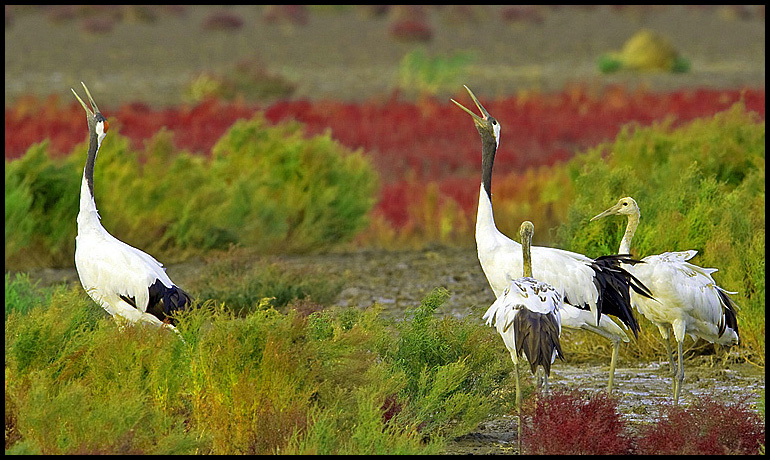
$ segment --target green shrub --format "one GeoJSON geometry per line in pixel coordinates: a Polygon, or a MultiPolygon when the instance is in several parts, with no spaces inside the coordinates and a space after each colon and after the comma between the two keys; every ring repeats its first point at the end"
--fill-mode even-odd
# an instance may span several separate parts
{"type": "Polygon", "coordinates": [[[80,181],[82,177],[82,163],[78,174],[72,157],[67,159],[53,159],[48,156],[48,144],[44,142],[32,146],[24,157],[10,162],[6,161],[5,175],[6,181],[6,248],[5,257],[6,267],[17,265],[25,266],[34,265],[47,266],[51,263],[61,263],[65,260],[72,261],[74,252],[75,220],[77,212],[80,181]]]}
{"type": "Polygon", "coordinates": [[[407,319],[397,325],[399,335],[395,346],[389,353],[395,367],[405,373],[406,383],[400,394],[410,402],[405,413],[422,423],[422,431],[427,434],[454,437],[466,434],[491,412],[503,410],[510,407],[511,399],[489,397],[499,388],[513,388],[510,379],[512,367],[508,353],[492,328],[480,327],[477,319],[434,318],[434,313],[449,297],[449,292],[443,288],[436,288],[422,300],[420,306],[406,313],[407,319]]]}
{"type": "MultiPolygon", "coordinates": [[[[236,123],[214,147],[212,159],[173,150],[170,133],[162,130],[149,141],[144,152],[131,150],[127,138],[111,132],[100,150],[94,174],[95,197],[105,228],[119,239],[148,252],[166,263],[213,249],[223,249],[233,245],[249,246],[265,252],[307,251],[349,240],[367,224],[367,215],[374,202],[377,183],[375,172],[360,152],[351,152],[332,140],[328,134],[306,138],[298,122],[270,127],[260,114],[253,119],[236,123]]],[[[47,143],[32,146],[23,158],[6,163],[6,268],[25,268],[36,266],[71,266],[73,254],[85,145],[80,145],[65,159],[50,159],[47,154],[47,143]]]]}
{"type": "Polygon", "coordinates": [[[408,90],[415,90],[420,93],[433,95],[440,91],[453,89],[459,86],[466,76],[468,66],[474,61],[474,55],[469,52],[454,53],[448,56],[428,56],[424,48],[417,48],[404,55],[399,65],[399,87],[408,90]]]}
{"type": "Polygon", "coordinates": [[[270,304],[277,309],[281,310],[296,299],[307,299],[318,304],[327,305],[332,303],[342,288],[342,281],[328,278],[328,275],[309,269],[292,269],[276,262],[270,262],[247,251],[241,253],[231,251],[222,257],[216,257],[208,262],[200,273],[185,286],[201,303],[207,300],[214,300],[225,303],[228,309],[242,315],[252,310],[265,298],[271,299],[270,304]]]}
{"type": "Polygon", "coordinates": [[[380,317],[381,308],[376,306],[363,310],[330,308],[307,315],[290,305],[285,314],[266,304],[239,314],[222,302],[207,300],[199,308],[179,313],[177,327],[183,341],[168,330],[145,326],[117,325],[77,287],[41,289],[22,277],[6,280],[6,292],[16,293],[29,288],[27,300],[17,294],[5,320],[6,378],[6,452],[13,453],[72,454],[173,454],[296,453],[341,454],[440,453],[445,437],[465,433],[492,409],[502,405],[494,386],[509,375],[510,365],[503,346],[495,347],[500,353],[489,353],[488,346],[495,337],[493,329],[469,322],[429,320],[428,316],[447,299],[441,290],[425,299],[415,322],[398,326],[380,317]],[[412,370],[404,359],[408,349],[433,348],[444,342],[447,349],[435,353],[417,352],[425,364],[412,370]],[[420,345],[418,326],[427,328],[428,343],[420,345]],[[399,333],[412,336],[400,341],[399,333]]]}
{"type": "Polygon", "coordinates": [[[724,289],[739,292],[734,298],[741,307],[738,318],[743,350],[764,361],[765,250],[765,123],[739,103],[712,118],[700,119],[673,130],[669,121],[644,128],[625,127],[613,143],[601,145],[577,156],[567,164],[575,197],[566,220],[558,231],[562,247],[594,257],[617,252],[627,223],[625,218],[607,218],[588,223],[590,218],[617,202],[620,197],[633,196],[641,210],[641,221],[632,243],[632,252],[639,257],[670,251],[697,250],[699,254],[691,262],[701,266],[718,268],[715,278],[724,289]]]}

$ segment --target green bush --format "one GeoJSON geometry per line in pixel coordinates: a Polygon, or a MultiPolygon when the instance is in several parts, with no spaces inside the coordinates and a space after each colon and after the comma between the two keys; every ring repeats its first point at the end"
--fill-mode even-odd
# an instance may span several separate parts
{"type": "Polygon", "coordinates": [[[218,300],[206,300],[199,308],[179,313],[177,327],[183,341],[170,331],[142,325],[120,327],[86,296],[79,287],[40,289],[23,278],[6,278],[6,293],[30,289],[26,300],[17,294],[5,320],[6,378],[6,453],[75,454],[90,453],[113,454],[263,454],[286,453],[344,454],[440,453],[445,438],[466,433],[483,418],[512,400],[493,390],[511,375],[508,355],[492,329],[475,322],[427,318],[447,299],[446,291],[438,291],[425,298],[414,317],[398,325],[380,317],[381,307],[332,309],[305,314],[290,306],[284,314],[266,304],[241,314],[218,300]]]}
{"type": "Polygon", "coordinates": [[[428,56],[424,48],[417,48],[404,55],[399,65],[398,86],[403,89],[433,95],[440,91],[447,91],[460,85],[462,80],[466,77],[468,68],[475,58],[472,52],[459,52],[446,56],[428,56]]]}
{"type": "Polygon", "coordinates": [[[467,433],[490,413],[509,409],[513,399],[503,397],[497,389],[501,387],[509,390],[513,387],[511,379],[512,364],[505,348],[493,328],[479,327],[476,315],[459,320],[451,317],[437,318],[433,314],[449,297],[449,292],[443,288],[436,288],[422,300],[420,306],[405,313],[408,319],[398,324],[398,340],[388,354],[396,367],[404,373],[406,380],[401,396],[412,402],[407,413],[422,423],[422,429],[425,434],[453,437],[467,433]]]}
{"type": "Polygon", "coordinates": [[[601,145],[575,157],[567,165],[575,198],[569,210],[567,219],[559,229],[560,246],[594,257],[617,252],[627,223],[625,218],[607,218],[589,223],[589,219],[617,202],[620,197],[632,196],[641,209],[641,220],[632,243],[632,252],[639,257],[670,251],[697,250],[698,254],[691,262],[701,266],[719,268],[714,279],[725,289],[739,292],[733,297],[741,307],[738,318],[743,350],[764,361],[765,284],[765,123],[738,103],[728,110],[709,118],[696,120],[674,130],[669,121],[644,128],[625,127],[613,143],[601,145]]]}
{"type": "MultiPolygon", "coordinates": [[[[260,114],[253,120],[237,122],[214,147],[212,159],[173,150],[170,133],[160,130],[140,153],[132,150],[127,139],[112,131],[100,149],[94,174],[96,202],[105,228],[119,239],[150,253],[166,263],[213,249],[222,249],[232,245],[249,246],[265,252],[304,251],[323,247],[350,239],[367,224],[367,215],[374,202],[377,183],[375,172],[360,152],[351,152],[332,140],[328,134],[306,138],[298,122],[269,127],[260,114]]],[[[81,144],[65,159],[50,159],[47,154],[47,143],[32,146],[23,158],[6,163],[6,268],[26,268],[34,266],[70,266],[73,258],[79,197],[86,146],[81,144]]]]}
{"type": "Polygon", "coordinates": [[[215,300],[226,303],[228,309],[242,315],[254,309],[265,298],[271,299],[270,304],[277,309],[281,310],[296,299],[306,299],[321,305],[330,305],[342,289],[342,281],[331,279],[327,275],[308,269],[291,269],[275,262],[269,262],[246,251],[240,254],[235,251],[231,251],[222,257],[217,257],[208,262],[197,276],[185,285],[201,304],[207,300],[215,300]]]}

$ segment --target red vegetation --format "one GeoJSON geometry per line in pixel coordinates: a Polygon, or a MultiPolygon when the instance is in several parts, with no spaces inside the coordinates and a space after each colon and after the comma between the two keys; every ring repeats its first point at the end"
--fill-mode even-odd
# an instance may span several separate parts
{"type": "Polygon", "coordinates": [[[765,433],[764,422],[761,416],[749,408],[746,400],[727,405],[714,401],[709,396],[703,396],[690,407],[668,405],[664,408],[662,416],[658,421],[642,430],[637,441],[636,454],[677,455],[722,455],[726,454],[755,455],[759,453],[759,447],[765,443],[765,433]]]}
{"type": "Polygon", "coordinates": [[[589,397],[587,392],[577,389],[569,391],[555,391],[546,397],[538,399],[535,406],[525,418],[531,420],[523,425],[522,442],[526,453],[537,455],[596,455],[629,454],[631,444],[626,435],[626,423],[618,412],[616,399],[602,392],[589,397]]]}
{"type": "Polygon", "coordinates": [[[507,22],[518,23],[529,23],[540,24],[544,22],[544,14],[540,6],[534,5],[513,5],[504,8],[501,12],[502,19],[507,22]]]}
{"type": "Polygon", "coordinates": [[[390,25],[389,30],[390,35],[396,39],[404,41],[428,41],[432,38],[433,32],[431,27],[427,22],[419,20],[408,19],[404,19],[395,22],[390,25]]]}
{"type": "MultiPolygon", "coordinates": [[[[480,171],[480,141],[470,117],[447,100],[425,99],[416,104],[402,101],[394,96],[388,100],[351,103],[332,101],[280,101],[266,107],[209,100],[194,106],[182,106],[156,110],[138,102],[115,108],[105,104],[101,107],[115,131],[131,140],[138,149],[162,127],[172,131],[175,148],[208,155],[214,144],[236,120],[251,117],[261,109],[271,123],[295,119],[305,125],[309,137],[329,131],[332,137],[349,148],[365,150],[380,175],[382,184],[381,201],[376,211],[396,228],[408,225],[412,217],[404,203],[424,199],[425,182],[436,181],[439,185],[441,201],[454,200],[466,215],[475,211],[480,171]]],[[[624,124],[632,122],[645,126],[672,116],[674,126],[727,109],[735,102],[742,99],[747,109],[765,117],[765,90],[685,90],[669,93],[654,93],[611,87],[599,92],[579,85],[556,94],[525,93],[503,99],[481,101],[502,124],[502,138],[495,164],[497,176],[567,160],[575,153],[613,139],[624,124]]],[[[5,110],[5,159],[18,158],[34,143],[48,139],[52,156],[68,154],[87,138],[82,107],[71,97],[65,105],[54,95],[43,101],[24,97],[5,110]]],[[[469,107],[473,106],[465,92],[459,90],[454,98],[469,107]]]]}
{"type": "Polygon", "coordinates": [[[238,15],[234,13],[224,11],[220,11],[209,14],[202,23],[202,27],[207,30],[231,30],[240,29],[244,23],[243,19],[238,15]]]}
{"type": "Polygon", "coordinates": [[[306,25],[309,18],[309,13],[307,5],[266,5],[262,14],[262,20],[267,23],[271,24],[278,23],[282,23],[300,25],[306,25]]]}

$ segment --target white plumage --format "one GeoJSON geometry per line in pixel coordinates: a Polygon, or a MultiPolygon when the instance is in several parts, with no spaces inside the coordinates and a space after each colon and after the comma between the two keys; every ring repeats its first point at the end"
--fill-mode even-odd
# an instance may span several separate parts
{"type": "MultiPolygon", "coordinates": [[[[737,344],[739,340],[736,313],[736,306],[728,294],[736,294],[718,286],[711,275],[718,269],[701,267],[687,262],[698,253],[694,250],[677,252],[667,252],[642,258],[643,263],[627,268],[651,290],[654,300],[631,293],[631,302],[639,312],[657,326],[666,344],[672,371],[674,399],[677,403],[681,385],[684,378],[682,346],[686,333],[694,339],[699,337],[710,342],[729,346],[737,344]],[[677,370],[669,340],[671,329],[677,342],[679,366],[677,370]]],[[[610,215],[624,215],[628,217],[627,228],[618,250],[623,253],[630,251],[630,245],[640,219],[640,210],[634,198],[626,197],[620,199],[617,204],[591,219],[595,220],[610,215]]]]}
{"type": "MultiPolygon", "coordinates": [[[[547,282],[563,294],[562,326],[566,328],[585,329],[599,334],[613,341],[613,358],[611,363],[609,386],[611,392],[617,350],[620,341],[628,341],[628,337],[622,329],[605,315],[610,314],[615,316],[636,334],[639,328],[630,304],[629,288],[646,296],[646,288],[621,267],[620,262],[636,263],[636,261],[624,255],[605,256],[593,259],[581,254],[554,248],[533,246],[531,250],[532,258],[532,271],[534,278],[547,282]]],[[[467,86],[465,87],[483,116],[477,115],[454,100],[455,104],[471,115],[482,140],[482,176],[476,225],[476,239],[479,262],[496,297],[500,297],[512,279],[518,277],[522,269],[522,258],[521,245],[500,232],[495,225],[491,200],[491,180],[494,157],[500,141],[500,123],[490,115],[467,86]]]]}
{"type": "Polygon", "coordinates": [[[76,240],[75,263],[81,283],[90,297],[112,315],[120,317],[132,323],[140,321],[156,325],[166,325],[173,329],[171,313],[187,308],[192,303],[189,295],[175,285],[167,275],[162,264],[149,255],[117,239],[103,228],[93,196],[93,172],[96,156],[108,129],[108,122],[98,109],[87,88],[83,85],[93,110],[89,108],[73,90],[76,97],[86,111],[89,133],[89,149],[81,187],[80,208],[77,219],[78,231],[76,240]]]}

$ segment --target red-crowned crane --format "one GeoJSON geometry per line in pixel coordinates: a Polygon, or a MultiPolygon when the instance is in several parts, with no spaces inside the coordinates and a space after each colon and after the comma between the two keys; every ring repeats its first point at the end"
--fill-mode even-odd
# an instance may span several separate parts
{"type": "MultiPolygon", "coordinates": [[[[531,250],[533,277],[553,285],[563,296],[562,327],[567,328],[590,330],[613,340],[613,351],[608,388],[611,393],[617,353],[620,341],[627,341],[628,337],[614,322],[606,318],[602,321],[604,315],[614,315],[636,335],[639,327],[630,304],[630,289],[642,295],[649,295],[646,287],[620,266],[621,262],[632,264],[638,262],[625,255],[609,255],[592,259],[584,255],[555,248],[533,246],[531,250]]],[[[452,101],[471,116],[482,140],[482,172],[475,235],[479,262],[496,297],[500,297],[509,284],[522,270],[522,257],[520,244],[500,232],[495,225],[492,206],[491,182],[494,159],[499,145],[501,128],[499,123],[481,104],[469,88],[465,86],[473,101],[481,113],[481,117],[456,101],[452,101]]]]}
{"type": "Polygon", "coordinates": [[[188,308],[192,302],[188,294],[173,283],[166,273],[163,265],[151,256],[117,239],[103,228],[95,203],[93,177],[96,156],[108,130],[108,122],[99,110],[87,87],[83,85],[92,109],[88,107],[73,89],[73,93],[85,110],[89,135],[89,143],[81,188],[79,212],[77,218],[77,229],[75,263],[82,286],[91,298],[113,316],[118,316],[132,323],[141,321],[159,326],[166,325],[175,331],[173,313],[188,308]]]}
{"type": "MultiPolygon", "coordinates": [[[[667,252],[642,258],[643,264],[625,267],[647,286],[653,295],[653,299],[631,293],[631,302],[641,314],[657,326],[666,345],[673,378],[673,400],[677,405],[684,377],[683,354],[683,343],[686,333],[694,339],[699,337],[713,343],[729,346],[736,345],[739,340],[736,312],[737,307],[728,294],[737,294],[719,287],[711,276],[717,269],[700,267],[687,262],[698,253],[694,250],[667,252]],[[669,338],[672,328],[677,343],[678,367],[675,363],[669,338]]],[[[625,215],[628,219],[626,230],[619,247],[619,253],[630,253],[631,242],[640,220],[640,209],[632,197],[623,197],[618,203],[594,217],[591,221],[611,215],[625,215]]]]}

